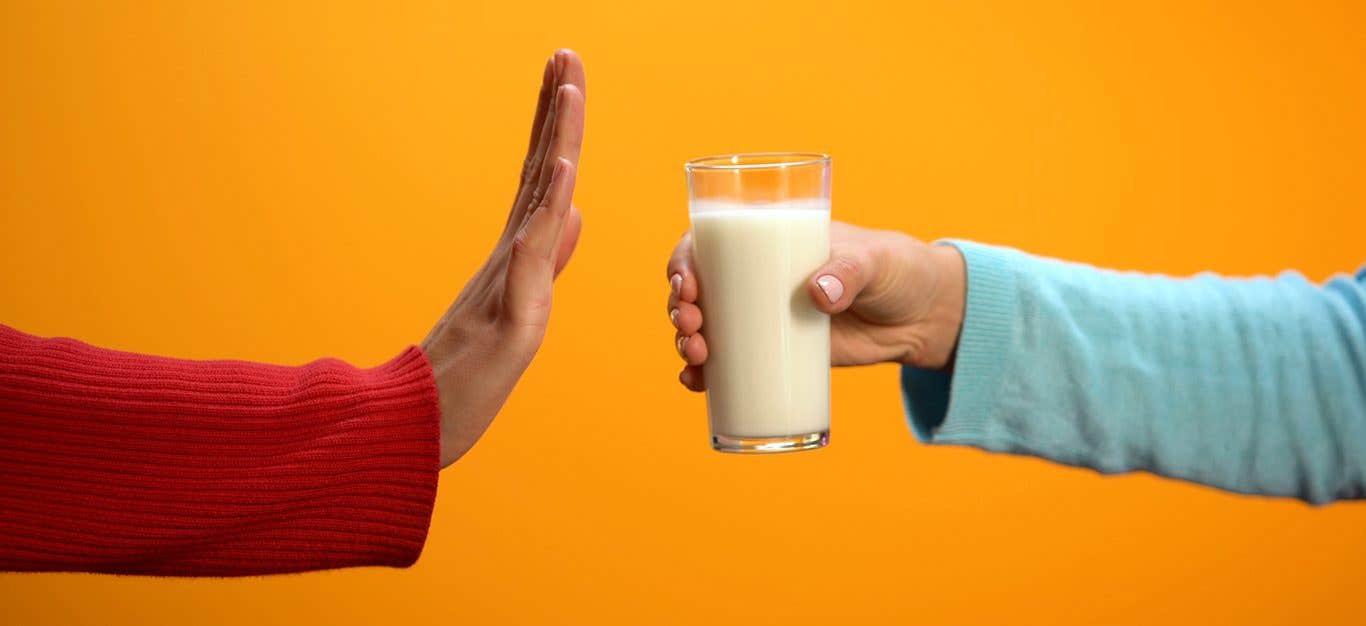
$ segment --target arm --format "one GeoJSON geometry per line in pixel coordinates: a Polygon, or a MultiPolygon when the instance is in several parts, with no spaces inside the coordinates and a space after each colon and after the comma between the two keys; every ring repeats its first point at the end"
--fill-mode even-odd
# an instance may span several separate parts
{"type": "Polygon", "coordinates": [[[408,566],[419,556],[426,534],[437,484],[440,412],[431,369],[422,351],[412,347],[378,368],[360,369],[334,359],[287,367],[228,361],[186,361],[105,350],[67,339],[40,339],[0,326],[0,570],[77,571],[185,575],[247,575],[366,565],[408,566]]]}
{"type": "Polygon", "coordinates": [[[426,535],[439,471],[465,454],[488,427],[539,348],[548,329],[554,277],[567,265],[577,241],[582,218],[571,203],[584,124],[584,71],[575,53],[563,49],[547,62],[520,184],[503,232],[490,255],[421,344],[378,367],[362,370],[332,359],[291,367],[225,361],[197,362],[102,350],[69,339],[40,339],[0,326],[0,569],[219,576],[261,574],[364,565],[407,566],[417,558],[426,535]]]}
{"type": "MultiPolygon", "coordinates": [[[[871,230],[833,223],[830,262],[812,276],[805,287],[815,306],[831,315],[833,365],[900,363],[907,411],[914,431],[923,441],[975,446],[994,451],[1032,455],[1110,473],[1141,470],[1245,493],[1296,497],[1312,502],[1366,497],[1366,273],[1316,286],[1291,273],[1275,279],[1230,280],[1208,275],[1184,280],[1109,271],[1034,257],[1019,252],[964,242],[931,246],[897,232],[871,230]]],[[[700,366],[708,358],[690,243],[685,235],[669,263],[671,319],[678,331],[677,345],[686,364],[679,380],[694,392],[706,389],[700,366]]]]}
{"type": "Polygon", "coordinates": [[[995,451],[1034,455],[1107,473],[1141,470],[1243,493],[1294,497],[1317,503],[1366,496],[1366,291],[1361,276],[1336,278],[1320,288],[1289,272],[1276,278],[1238,280],[1206,275],[1184,280],[1105,270],[1034,257],[1008,249],[954,242],[966,261],[967,306],[952,375],[913,367],[902,369],[907,408],[914,430],[923,441],[971,445],[995,451]]]}

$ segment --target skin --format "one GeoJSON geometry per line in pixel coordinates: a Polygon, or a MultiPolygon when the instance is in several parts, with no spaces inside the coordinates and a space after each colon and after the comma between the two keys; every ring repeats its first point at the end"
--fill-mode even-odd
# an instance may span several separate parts
{"type": "MultiPolygon", "coordinates": [[[[804,287],[816,308],[831,315],[831,365],[852,366],[890,362],[930,369],[950,370],[964,315],[966,280],[964,261],[955,247],[929,245],[899,232],[867,229],[840,222],[831,223],[831,259],[809,277],[804,287]]],[[[671,287],[668,302],[669,317],[676,329],[673,346],[686,363],[678,379],[691,391],[706,390],[702,366],[708,358],[702,311],[697,304],[699,285],[693,264],[691,232],[679,241],[666,267],[671,287]]]]}
{"type": "MultiPolygon", "coordinates": [[[[554,279],[569,261],[578,239],[583,217],[571,203],[583,133],[586,84],[582,63],[574,52],[561,49],[546,64],[526,157],[505,227],[488,258],[421,344],[434,370],[441,412],[441,465],[445,468],[465,454],[488,428],[541,345],[549,323],[554,279]]],[[[899,233],[864,229],[837,222],[832,225],[832,260],[812,276],[806,287],[817,308],[832,315],[832,364],[855,365],[891,361],[932,368],[949,368],[963,314],[964,269],[961,257],[954,248],[929,246],[899,233]]],[[[706,389],[701,367],[707,357],[701,309],[696,305],[698,285],[692,265],[690,236],[684,235],[668,265],[670,318],[678,330],[674,343],[687,364],[679,380],[694,392],[706,389]]]]}
{"type": "Polygon", "coordinates": [[[542,343],[550,317],[554,279],[567,264],[576,246],[582,223],[581,213],[571,204],[583,135],[585,107],[585,72],[576,53],[560,49],[547,61],[518,188],[504,229],[484,265],[477,271],[421,344],[434,372],[441,411],[441,467],[452,464],[473,446],[494,419],[542,343]]]}

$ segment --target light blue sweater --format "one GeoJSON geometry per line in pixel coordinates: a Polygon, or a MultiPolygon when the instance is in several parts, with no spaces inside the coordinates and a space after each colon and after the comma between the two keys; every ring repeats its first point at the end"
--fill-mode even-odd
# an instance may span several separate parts
{"type": "Polygon", "coordinates": [[[902,382],[911,427],[922,441],[974,446],[993,451],[1033,455],[1106,473],[1141,470],[1243,493],[1294,497],[1315,503],[1366,496],[1366,270],[1316,286],[1293,272],[1273,278],[1227,279],[1212,275],[1183,279],[1117,272],[1035,257],[1010,249],[953,241],[967,260],[967,311],[952,374],[903,367],[902,382]]]}

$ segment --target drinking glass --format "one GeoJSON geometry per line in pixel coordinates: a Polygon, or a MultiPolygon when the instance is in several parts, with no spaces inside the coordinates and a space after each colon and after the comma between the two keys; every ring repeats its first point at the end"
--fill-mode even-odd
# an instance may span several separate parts
{"type": "Polygon", "coordinates": [[[830,319],[812,305],[806,286],[813,273],[829,260],[831,159],[823,153],[752,153],[706,157],[686,162],[692,242],[708,357],[704,369],[712,444],[717,451],[744,453],[784,452],[820,448],[829,442],[830,319]]]}

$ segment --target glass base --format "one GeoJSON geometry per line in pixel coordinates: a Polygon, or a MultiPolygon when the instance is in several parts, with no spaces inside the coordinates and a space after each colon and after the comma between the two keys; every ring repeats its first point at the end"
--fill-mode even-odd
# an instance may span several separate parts
{"type": "Polygon", "coordinates": [[[827,430],[814,433],[772,437],[735,437],[717,434],[712,434],[712,447],[717,451],[730,453],[753,454],[780,453],[816,449],[826,446],[829,441],[829,434],[827,430]]]}

